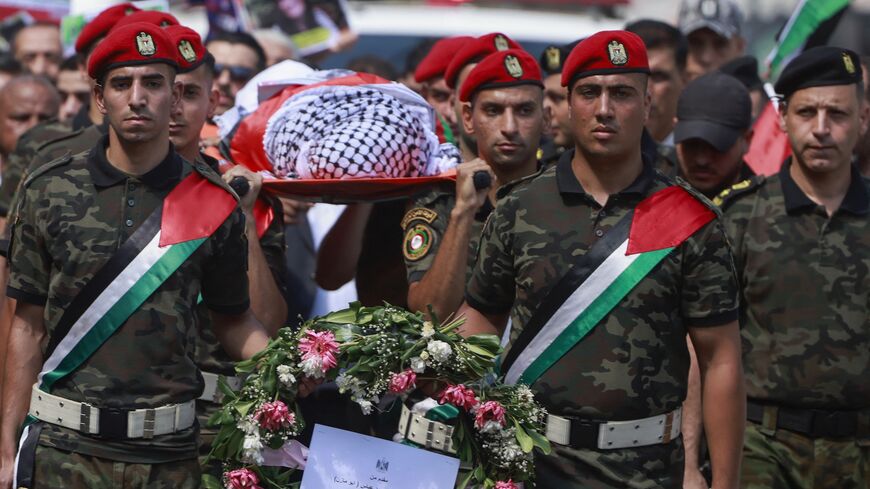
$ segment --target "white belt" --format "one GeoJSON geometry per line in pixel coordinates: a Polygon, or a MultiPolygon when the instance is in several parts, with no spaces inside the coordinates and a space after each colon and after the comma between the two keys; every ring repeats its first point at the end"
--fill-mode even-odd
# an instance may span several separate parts
{"type": "Polygon", "coordinates": [[[73,401],[41,391],[34,385],[32,389],[29,414],[42,421],[92,435],[98,435],[113,439],[134,438],[149,439],[153,437],[178,432],[193,426],[195,419],[195,400],[179,404],[173,404],[151,409],[126,410],[109,408],[97,408],[85,403],[73,401]]]}
{"type": "Polygon", "coordinates": [[[456,454],[456,450],[452,444],[452,435],[455,427],[439,422],[427,419],[424,415],[414,412],[403,405],[398,428],[398,433],[406,439],[424,447],[428,449],[433,449],[452,454],[456,454]]]}
{"type": "MultiPolygon", "coordinates": [[[[596,447],[601,450],[644,446],[667,443],[679,436],[681,431],[681,407],[672,412],[638,420],[615,421],[595,423],[598,427],[597,442],[596,447]]],[[[546,438],[555,443],[568,446],[572,445],[571,435],[572,431],[571,424],[579,422],[550,414],[547,419],[546,438]]]]}
{"type": "Polygon", "coordinates": [[[241,388],[243,383],[241,378],[232,376],[227,376],[201,371],[204,381],[204,389],[202,395],[197,399],[215,403],[221,403],[223,399],[223,393],[219,387],[219,379],[223,378],[227,384],[232,390],[237,391],[241,388]]]}

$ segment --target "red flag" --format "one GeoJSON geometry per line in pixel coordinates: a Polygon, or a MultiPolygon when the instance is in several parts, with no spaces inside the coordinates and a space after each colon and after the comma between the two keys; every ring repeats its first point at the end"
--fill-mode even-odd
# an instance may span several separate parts
{"type": "Polygon", "coordinates": [[[683,188],[678,186],[671,186],[649,196],[636,206],[631,224],[626,255],[658,250],[677,246],[716,217],[714,212],[683,188]]]}
{"type": "Polygon", "coordinates": [[[791,150],[787,135],[779,127],[779,116],[773,102],[769,102],[757,119],[753,127],[753,135],[749,149],[744,158],[751,169],[757,174],[767,176],[778,173],[783,162],[791,154],[791,150]]]}
{"type": "Polygon", "coordinates": [[[210,236],[221,225],[237,206],[235,198],[226,190],[208,181],[197,172],[193,172],[175,187],[164,200],[163,211],[161,218],[161,235],[159,245],[161,247],[210,236]],[[209,212],[202,212],[205,208],[209,212]]]}

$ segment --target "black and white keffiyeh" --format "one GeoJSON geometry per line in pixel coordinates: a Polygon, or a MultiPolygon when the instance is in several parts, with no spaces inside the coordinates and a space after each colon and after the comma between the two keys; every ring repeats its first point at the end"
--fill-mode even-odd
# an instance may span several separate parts
{"type": "Polygon", "coordinates": [[[434,132],[432,109],[418,96],[402,85],[390,84],[347,86],[325,86],[309,89],[292,96],[269,119],[263,139],[264,149],[273,166],[275,175],[284,178],[320,179],[341,179],[425,176],[438,174],[456,165],[460,156],[454,145],[440,144],[434,132]]]}

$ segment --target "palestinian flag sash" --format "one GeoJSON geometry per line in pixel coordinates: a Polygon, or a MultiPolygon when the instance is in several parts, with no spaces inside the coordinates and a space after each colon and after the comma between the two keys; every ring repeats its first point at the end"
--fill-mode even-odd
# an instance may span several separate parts
{"type": "MultiPolygon", "coordinates": [[[[236,200],[229,192],[208,181],[194,170],[167,195],[162,206],[158,207],[80,291],[65,310],[53,332],[46,351],[46,359],[37,379],[39,389],[50,393],[54,384],[78,368],[106,342],[151,295],[222,225],[236,207],[236,200]]],[[[38,420],[28,415],[25,421],[16,462],[16,488],[26,482],[32,470],[32,454],[29,444],[34,448],[38,437],[38,420]]]]}
{"type": "Polygon", "coordinates": [[[695,232],[714,219],[715,213],[681,186],[671,186],[648,197],[625,216],[583,255],[548,293],[504,358],[501,369],[507,384],[522,383],[532,385],[590,332],[669,254],[695,232]]]}

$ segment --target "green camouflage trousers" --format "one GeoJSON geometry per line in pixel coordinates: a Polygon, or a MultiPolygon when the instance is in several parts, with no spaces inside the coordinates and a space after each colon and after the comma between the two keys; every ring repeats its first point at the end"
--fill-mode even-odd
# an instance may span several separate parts
{"type": "Polygon", "coordinates": [[[748,421],[744,443],[741,482],[743,489],[867,489],[870,485],[870,468],[867,463],[870,458],[870,439],[860,441],[853,439],[844,440],[814,439],[786,430],[778,429],[772,435],[758,424],[748,421]]]}
{"type": "Polygon", "coordinates": [[[38,445],[36,449],[34,472],[34,489],[157,489],[194,489],[200,487],[200,470],[198,461],[194,459],[158,464],[140,464],[119,462],[38,445]]]}
{"type": "Polygon", "coordinates": [[[684,454],[681,436],[669,443],[642,447],[616,450],[602,450],[576,449],[557,444],[552,444],[553,452],[548,456],[538,454],[535,461],[536,489],[681,489],[684,469],[684,454]]]}

